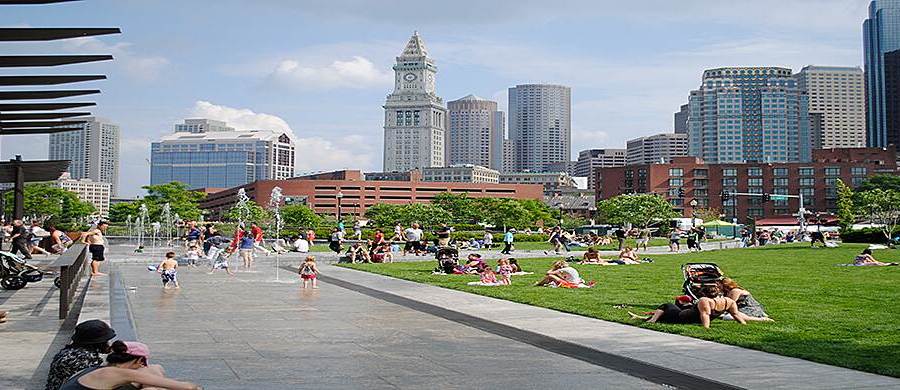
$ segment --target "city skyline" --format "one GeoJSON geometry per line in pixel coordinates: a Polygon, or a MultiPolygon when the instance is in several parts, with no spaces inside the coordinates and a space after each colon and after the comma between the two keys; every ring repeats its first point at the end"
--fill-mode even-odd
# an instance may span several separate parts
{"type": "MultiPolygon", "coordinates": [[[[684,102],[704,69],[720,66],[785,66],[797,71],[807,65],[862,66],[861,22],[865,19],[867,2],[846,1],[777,3],[764,1],[746,5],[723,5],[708,1],[689,5],[660,3],[647,9],[577,2],[551,6],[536,3],[488,4],[477,17],[445,4],[434,4],[435,12],[417,12],[399,2],[389,12],[362,2],[340,2],[293,7],[288,2],[264,1],[249,11],[256,17],[247,19],[241,3],[223,0],[214,10],[199,4],[171,4],[166,7],[138,3],[91,0],[77,6],[61,5],[50,12],[35,5],[0,16],[3,25],[70,25],[73,14],[83,24],[122,24],[124,34],[117,38],[88,38],[58,43],[69,53],[104,47],[118,58],[109,68],[110,80],[104,83],[96,113],[122,126],[122,155],[144,157],[127,159],[121,166],[121,195],[140,194],[139,186],[149,182],[149,143],[171,131],[171,124],[186,118],[201,117],[224,120],[243,128],[261,128],[260,123],[282,123],[299,138],[298,154],[312,157],[298,164],[299,171],[348,167],[376,171],[381,163],[382,104],[392,82],[390,68],[399,47],[414,29],[426,36],[431,54],[441,66],[439,92],[447,101],[473,94],[497,101],[506,112],[506,88],[523,83],[555,83],[572,87],[572,152],[592,148],[623,147],[626,139],[672,130],[672,114],[684,102]],[[786,15],[808,12],[814,6],[818,17],[800,26],[786,15]],[[784,15],[769,15],[763,10],[778,4],[784,15]],[[704,14],[704,25],[696,24],[696,14],[704,14]],[[190,17],[201,12],[208,17],[200,19],[190,17]],[[228,29],[239,23],[247,28],[228,29]],[[160,34],[176,38],[160,40],[160,34]]],[[[2,159],[21,153],[27,158],[46,158],[45,137],[9,138],[2,144],[2,159]]]]}

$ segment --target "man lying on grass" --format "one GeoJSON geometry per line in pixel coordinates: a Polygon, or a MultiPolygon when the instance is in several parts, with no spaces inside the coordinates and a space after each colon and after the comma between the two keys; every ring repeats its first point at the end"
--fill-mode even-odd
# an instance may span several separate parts
{"type": "Polygon", "coordinates": [[[650,317],[642,316],[629,312],[632,319],[641,319],[653,324],[657,322],[679,324],[699,324],[708,329],[710,325],[710,321],[728,313],[739,323],[743,325],[748,321],[758,321],[773,322],[772,318],[749,316],[740,312],[734,300],[723,296],[719,286],[705,286],[701,291],[702,297],[694,304],[685,308],[672,303],[667,303],[659,306],[650,317]]]}

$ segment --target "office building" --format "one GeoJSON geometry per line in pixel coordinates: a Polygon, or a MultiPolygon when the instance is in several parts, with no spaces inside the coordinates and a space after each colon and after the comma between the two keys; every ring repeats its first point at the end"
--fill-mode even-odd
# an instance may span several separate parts
{"type": "Polygon", "coordinates": [[[448,165],[471,164],[501,171],[505,121],[505,116],[503,112],[497,110],[497,103],[474,95],[469,95],[460,99],[448,102],[449,127],[446,145],[448,165]]]}
{"type": "Polygon", "coordinates": [[[516,171],[515,156],[515,145],[512,140],[508,139],[503,140],[502,163],[502,167],[501,172],[505,173],[512,172],[516,171]]]}
{"type": "Polygon", "coordinates": [[[429,182],[479,183],[499,183],[500,172],[496,170],[481,166],[468,164],[461,164],[459,165],[452,165],[448,167],[436,167],[422,168],[422,181],[429,182]]]}
{"type": "Polygon", "coordinates": [[[801,162],[810,160],[811,146],[809,131],[808,99],[806,93],[799,88],[790,69],[773,67],[728,67],[705,70],[700,88],[690,92],[688,127],[689,155],[699,157],[710,163],[741,162],[801,162]]]}
{"type": "Polygon", "coordinates": [[[869,14],[863,25],[864,53],[864,67],[866,80],[867,122],[867,146],[876,147],[900,144],[900,0],[873,0],[869,6],[869,14]]]}
{"type": "Polygon", "coordinates": [[[571,160],[571,90],[567,86],[544,84],[526,84],[508,88],[509,122],[509,139],[514,142],[515,154],[515,171],[546,172],[549,164],[571,160]]]}
{"type": "Polygon", "coordinates": [[[385,103],[383,165],[385,171],[407,171],[417,168],[440,166],[445,166],[445,152],[447,112],[442,100],[435,92],[435,76],[438,68],[429,56],[423,40],[416,31],[412,36],[400,56],[396,57],[396,63],[393,67],[395,74],[395,84],[393,92],[388,96],[385,103]]]}
{"type": "Polygon", "coordinates": [[[249,198],[264,207],[268,204],[272,189],[276,186],[281,187],[283,195],[300,204],[305,204],[319,214],[335,216],[340,208],[341,215],[363,216],[368,208],[381,203],[396,204],[429,203],[439,194],[446,193],[463,194],[475,198],[489,198],[542,199],[542,187],[538,185],[518,185],[483,183],[427,182],[418,180],[404,181],[373,181],[365,180],[362,171],[350,170],[294,178],[287,180],[262,180],[210,194],[200,204],[210,218],[218,218],[237,203],[237,191],[242,187],[249,198]]]}
{"type": "Polygon", "coordinates": [[[81,118],[85,123],[70,126],[78,130],[49,134],[49,148],[48,159],[53,160],[70,160],[69,172],[71,179],[87,179],[97,182],[110,183],[113,196],[117,193],[118,187],[120,149],[120,127],[105,119],[94,117],[81,118]]]}
{"type": "Polygon", "coordinates": [[[733,196],[723,203],[722,192],[758,194],[803,195],[804,207],[807,211],[836,213],[837,192],[836,183],[838,179],[850,186],[857,187],[868,177],[878,174],[898,174],[895,151],[891,148],[846,148],[813,150],[811,162],[773,163],[708,163],[697,157],[677,157],[667,164],[655,164],[633,165],[617,168],[603,168],[597,171],[596,199],[606,199],[619,195],[633,193],[654,193],[664,195],[677,211],[689,219],[692,214],[691,200],[697,200],[697,208],[713,208],[725,214],[725,219],[730,220],[736,215],[739,223],[745,223],[748,216],[756,219],[778,215],[788,215],[797,213],[800,206],[799,198],[775,199],[766,202],[762,196],[737,196],[736,204],[733,196]]]}
{"type": "Polygon", "coordinates": [[[294,176],[295,156],[295,145],[293,139],[286,133],[280,130],[233,130],[211,131],[204,132],[177,132],[166,136],[160,141],[151,143],[151,184],[161,184],[177,181],[186,184],[188,188],[228,188],[259,180],[275,180],[286,179],[294,176]]]}
{"type": "Polygon", "coordinates": [[[235,131],[235,128],[227,126],[227,124],[223,121],[214,120],[202,118],[196,119],[185,119],[183,124],[175,124],[175,132],[198,133],[204,133],[226,131],[235,131]]]}
{"type": "Polygon", "coordinates": [[[864,75],[862,69],[854,67],[807,66],[794,76],[798,81],[798,87],[807,92],[809,103],[808,110],[810,117],[810,135],[813,149],[830,148],[843,148],[864,147],[866,143],[865,94],[864,75]]]}
{"type": "Polygon", "coordinates": [[[579,152],[579,155],[575,165],[573,176],[588,178],[588,188],[594,189],[594,172],[599,168],[624,166],[626,163],[626,149],[587,149],[579,152]]]}
{"type": "Polygon", "coordinates": [[[685,104],[680,106],[680,110],[674,114],[674,132],[678,134],[688,134],[687,125],[689,110],[689,104],[685,104]]]}
{"type": "Polygon", "coordinates": [[[88,179],[73,179],[69,173],[64,173],[56,182],[57,186],[65,190],[75,193],[80,200],[88,202],[94,206],[96,214],[104,218],[108,217],[111,197],[111,183],[98,182],[88,179]]]}
{"type": "Polygon", "coordinates": [[[627,165],[662,163],[669,162],[672,158],[677,157],[686,156],[688,151],[688,138],[687,134],[681,133],[663,133],[639,138],[627,141],[627,165]]]}
{"type": "Polygon", "coordinates": [[[567,189],[574,189],[578,187],[572,176],[564,172],[516,172],[512,173],[502,173],[500,176],[500,184],[538,184],[543,186],[545,195],[551,195],[567,189]]]}

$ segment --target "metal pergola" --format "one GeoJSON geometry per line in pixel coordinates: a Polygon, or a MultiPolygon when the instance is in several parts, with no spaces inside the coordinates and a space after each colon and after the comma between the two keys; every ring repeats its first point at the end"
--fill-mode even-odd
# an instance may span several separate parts
{"type": "MultiPolygon", "coordinates": [[[[92,114],[88,111],[64,111],[71,109],[95,106],[93,101],[70,101],[66,99],[98,94],[100,89],[64,89],[57,86],[68,84],[104,80],[107,76],[100,74],[50,74],[44,75],[0,73],[0,136],[46,134],[76,130],[86,121],[78,119],[92,114]],[[2,89],[10,86],[14,89],[2,89]]],[[[23,161],[20,156],[7,162],[0,162],[0,183],[13,183],[13,207],[12,218],[21,219],[24,213],[24,183],[56,180],[69,166],[69,161],[23,161]]],[[[122,33],[118,28],[72,27],[19,27],[13,28],[0,28],[0,42],[29,42],[50,41],[122,33]]],[[[0,72],[10,69],[23,68],[45,68],[112,60],[113,56],[106,54],[62,54],[47,53],[36,55],[0,55],[0,72]]],[[[0,0],[0,12],[7,12],[6,6],[41,6],[49,4],[73,2],[78,0],[0,0]]],[[[6,217],[2,196],[0,196],[0,214],[6,217]]]]}

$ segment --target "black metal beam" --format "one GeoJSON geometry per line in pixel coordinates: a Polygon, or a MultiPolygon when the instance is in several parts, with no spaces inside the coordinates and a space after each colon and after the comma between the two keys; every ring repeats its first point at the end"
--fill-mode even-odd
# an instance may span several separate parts
{"type": "Polygon", "coordinates": [[[37,28],[0,28],[0,41],[47,41],[92,36],[112,34],[118,34],[122,31],[118,28],[46,28],[41,27],[37,28]]]}
{"type": "Polygon", "coordinates": [[[46,134],[57,133],[71,131],[75,130],[79,130],[79,128],[51,127],[35,127],[37,128],[16,129],[0,130],[0,136],[17,135],[23,135],[46,134]]]}
{"type": "Polygon", "coordinates": [[[51,99],[87,95],[100,93],[100,90],[48,90],[44,91],[0,91],[0,100],[24,100],[51,99]]]}
{"type": "Polygon", "coordinates": [[[28,121],[8,122],[6,121],[0,122],[0,130],[27,128],[58,127],[76,125],[86,123],[86,121],[79,121],[28,121]]]}
{"type": "Polygon", "coordinates": [[[53,66],[100,61],[111,60],[114,58],[110,55],[22,55],[20,56],[0,56],[0,67],[38,67],[53,66]]]}
{"type": "Polygon", "coordinates": [[[90,112],[42,112],[38,113],[0,113],[0,121],[5,120],[43,120],[67,118],[91,115],[90,112]]]}
{"type": "Polygon", "coordinates": [[[93,106],[97,103],[89,102],[83,102],[81,103],[24,103],[0,104],[0,113],[11,111],[32,111],[55,110],[82,107],[93,106]]]}
{"type": "Polygon", "coordinates": [[[32,5],[49,4],[69,2],[76,1],[82,1],[80,0],[0,0],[0,5],[32,5]]]}
{"type": "Polygon", "coordinates": [[[39,85],[55,85],[79,82],[88,81],[101,80],[106,79],[106,75],[38,75],[36,76],[0,76],[0,86],[16,86],[39,85]]]}

